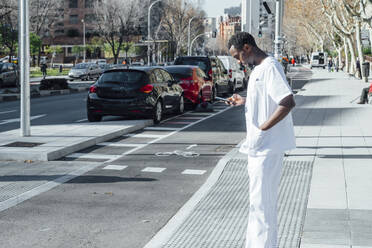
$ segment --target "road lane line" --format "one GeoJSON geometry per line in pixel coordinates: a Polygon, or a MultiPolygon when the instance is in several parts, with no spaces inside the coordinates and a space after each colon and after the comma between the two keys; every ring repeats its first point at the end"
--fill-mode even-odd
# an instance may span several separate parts
{"type": "Polygon", "coordinates": [[[207,172],[205,171],[207,170],[195,170],[187,169],[183,171],[182,174],[189,175],[202,175],[207,172]]]}
{"type": "Polygon", "coordinates": [[[160,173],[164,171],[165,169],[166,171],[166,168],[156,167],[147,167],[144,169],[140,171],[145,172],[147,172],[160,173]]]}
{"type": "Polygon", "coordinates": [[[12,110],[10,111],[6,111],[0,112],[0,114],[4,114],[16,112],[18,110],[12,110]]]}
{"type": "Polygon", "coordinates": [[[126,136],[124,137],[140,138],[160,138],[166,136],[164,135],[147,134],[127,134],[123,136],[126,136]]]}
{"type": "Polygon", "coordinates": [[[101,154],[83,153],[74,153],[67,156],[65,157],[70,158],[74,158],[91,159],[116,159],[122,156],[120,155],[113,155],[101,154]]]}
{"type": "Polygon", "coordinates": [[[109,165],[103,168],[105,170],[123,170],[127,168],[129,166],[115,165],[109,165]]]}
{"type": "MultiPolygon", "coordinates": [[[[20,122],[20,118],[16,118],[12,119],[2,120],[0,123],[0,125],[3,125],[11,123],[20,122]]],[[[32,116],[31,115],[30,120],[32,120],[44,117],[47,115],[45,114],[42,115],[32,116]]]]}
{"type": "Polygon", "coordinates": [[[188,150],[192,148],[197,146],[197,144],[192,144],[194,145],[190,145],[190,146],[185,149],[188,150]]]}
{"type": "Polygon", "coordinates": [[[103,142],[96,145],[99,146],[103,146],[118,147],[137,147],[142,145],[144,144],[131,144],[123,143],[107,142],[103,142]]]}
{"type": "Polygon", "coordinates": [[[178,121],[169,121],[171,122],[167,122],[163,124],[175,124],[180,125],[187,124],[185,125],[192,123],[192,122],[178,121]]]}
{"type": "MultiPolygon", "coordinates": [[[[230,106],[225,109],[221,111],[215,113],[205,117],[205,118],[198,120],[177,130],[158,138],[153,140],[142,146],[140,146],[125,152],[120,156],[123,157],[147,146],[157,142],[173,135],[184,130],[193,126],[201,122],[220,114],[234,107],[230,106]]],[[[104,163],[110,163],[116,160],[116,158],[114,158],[107,161],[104,163]]]]}

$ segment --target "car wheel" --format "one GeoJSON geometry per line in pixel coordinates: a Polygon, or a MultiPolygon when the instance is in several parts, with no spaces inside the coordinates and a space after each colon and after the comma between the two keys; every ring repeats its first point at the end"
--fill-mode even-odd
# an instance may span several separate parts
{"type": "Polygon", "coordinates": [[[177,114],[183,114],[184,112],[185,107],[184,103],[184,99],[183,95],[181,95],[179,100],[178,111],[177,109],[177,114]]]}
{"type": "Polygon", "coordinates": [[[216,87],[213,87],[212,92],[212,101],[213,103],[216,99],[217,93],[216,87]]]}
{"type": "Polygon", "coordinates": [[[162,120],[163,116],[163,109],[162,102],[159,100],[158,100],[154,108],[153,115],[153,119],[155,124],[161,123],[159,122],[162,120]]]}
{"type": "Polygon", "coordinates": [[[232,83],[231,87],[230,88],[230,93],[232,94],[236,92],[236,83],[235,79],[232,83]]]}
{"type": "Polygon", "coordinates": [[[4,86],[3,83],[2,79],[1,81],[0,79],[0,88],[4,86]]]}
{"type": "Polygon", "coordinates": [[[102,116],[100,115],[94,114],[89,111],[88,112],[88,121],[91,122],[100,122],[102,120],[102,116]]]}

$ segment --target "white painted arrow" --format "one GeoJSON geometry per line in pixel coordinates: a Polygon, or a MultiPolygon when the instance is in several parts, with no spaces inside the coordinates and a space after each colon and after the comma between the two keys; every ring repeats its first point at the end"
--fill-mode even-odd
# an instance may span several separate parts
{"type": "MultiPolygon", "coordinates": [[[[12,119],[2,120],[0,123],[0,125],[3,125],[16,122],[20,122],[20,118],[16,118],[12,119]]],[[[32,120],[44,117],[45,116],[47,115],[45,114],[42,115],[32,116],[31,115],[30,120],[32,120]]]]}

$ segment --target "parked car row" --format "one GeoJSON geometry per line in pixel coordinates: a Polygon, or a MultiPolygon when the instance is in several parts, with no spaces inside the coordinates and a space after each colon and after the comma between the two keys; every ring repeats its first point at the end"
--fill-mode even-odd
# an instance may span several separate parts
{"type": "Polygon", "coordinates": [[[174,65],[149,67],[141,66],[118,66],[111,68],[107,68],[99,78],[90,88],[87,99],[87,112],[88,120],[92,122],[101,121],[103,116],[111,115],[114,116],[141,116],[153,118],[155,123],[160,123],[165,113],[183,113],[186,106],[187,107],[195,108],[199,103],[206,102],[213,102],[217,94],[221,95],[234,92],[238,88],[244,88],[244,82],[248,81],[246,77],[247,70],[228,58],[227,66],[230,71],[227,70],[224,65],[218,57],[199,56],[195,57],[188,56],[176,58],[174,65]]]}

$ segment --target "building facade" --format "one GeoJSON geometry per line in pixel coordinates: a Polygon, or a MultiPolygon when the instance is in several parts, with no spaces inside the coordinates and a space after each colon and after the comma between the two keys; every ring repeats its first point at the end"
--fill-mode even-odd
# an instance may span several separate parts
{"type": "Polygon", "coordinates": [[[222,18],[220,23],[219,24],[219,34],[220,38],[226,46],[226,45],[231,37],[232,36],[236,33],[240,31],[241,31],[241,17],[239,16],[224,16],[226,17],[222,18]]]}

